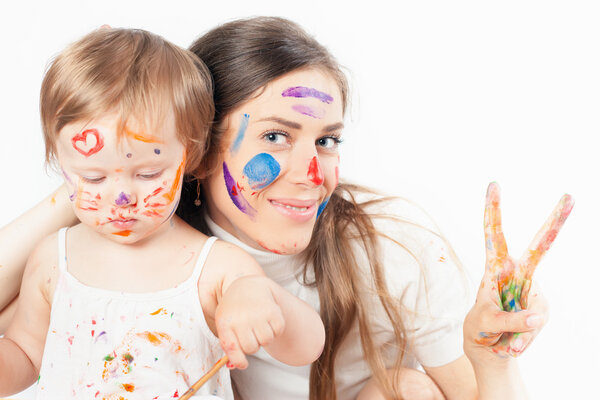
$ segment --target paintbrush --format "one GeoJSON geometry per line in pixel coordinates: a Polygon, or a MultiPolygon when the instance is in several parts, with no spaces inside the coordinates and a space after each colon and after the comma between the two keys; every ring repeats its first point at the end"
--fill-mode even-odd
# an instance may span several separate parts
{"type": "Polygon", "coordinates": [[[228,357],[225,355],[215,363],[215,365],[205,374],[186,391],[178,400],[187,400],[191,398],[200,388],[203,384],[207,382],[219,369],[229,361],[228,357]]]}

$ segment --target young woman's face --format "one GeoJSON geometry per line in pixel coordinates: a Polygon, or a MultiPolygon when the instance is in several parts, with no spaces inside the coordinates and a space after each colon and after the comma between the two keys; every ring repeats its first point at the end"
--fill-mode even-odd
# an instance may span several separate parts
{"type": "Polygon", "coordinates": [[[343,130],[343,115],[341,94],[337,82],[327,74],[315,69],[304,69],[287,74],[269,83],[258,97],[249,100],[229,115],[224,122],[226,129],[219,168],[208,180],[208,192],[207,198],[210,216],[217,224],[251,246],[283,254],[295,254],[307,248],[315,222],[338,183],[338,169],[339,161],[338,144],[343,130]]]}
{"type": "Polygon", "coordinates": [[[185,164],[185,148],[177,137],[175,126],[172,116],[165,122],[159,132],[153,132],[140,128],[130,121],[121,140],[117,138],[118,116],[108,115],[87,123],[73,123],[66,126],[60,131],[57,143],[57,154],[64,178],[69,190],[75,213],[82,222],[111,240],[126,243],[137,242],[155,232],[171,217],[178,203],[185,164]]]}

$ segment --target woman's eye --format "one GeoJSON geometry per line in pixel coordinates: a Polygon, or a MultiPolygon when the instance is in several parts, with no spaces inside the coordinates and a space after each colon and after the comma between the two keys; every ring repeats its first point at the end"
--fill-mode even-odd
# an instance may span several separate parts
{"type": "Polygon", "coordinates": [[[158,172],[146,173],[142,173],[138,174],[138,177],[145,180],[150,180],[155,179],[161,175],[162,173],[162,171],[156,171],[158,172]]]}
{"type": "Polygon", "coordinates": [[[96,184],[103,182],[105,179],[105,177],[104,176],[96,177],[89,177],[81,176],[82,180],[87,183],[96,184]]]}
{"type": "Polygon", "coordinates": [[[270,143],[277,144],[285,144],[287,141],[288,136],[286,133],[280,132],[268,132],[263,135],[264,139],[270,143]]]}
{"type": "Polygon", "coordinates": [[[317,145],[326,149],[333,149],[337,148],[338,145],[342,143],[342,139],[338,137],[333,136],[329,136],[327,137],[323,137],[318,139],[317,141],[317,145]]]}

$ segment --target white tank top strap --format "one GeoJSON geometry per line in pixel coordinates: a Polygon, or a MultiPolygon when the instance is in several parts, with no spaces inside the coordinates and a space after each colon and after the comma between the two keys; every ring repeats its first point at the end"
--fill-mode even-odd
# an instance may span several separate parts
{"type": "Polygon", "coordinates": [[[59,271],[66,272],[67,268],[66,251],[66,233],[69,227],[62,227],[58,232],[58,256],[59,254],[58,261],[59,271]]]}
{"type": "Polygon", "coordinates": [[[211,249],[213,245],[217,240],[218,238],[214,236],[209,237],[203,246],[197,259],[191,279],[193,282],[197,282],[200,276],[211,249]]]}

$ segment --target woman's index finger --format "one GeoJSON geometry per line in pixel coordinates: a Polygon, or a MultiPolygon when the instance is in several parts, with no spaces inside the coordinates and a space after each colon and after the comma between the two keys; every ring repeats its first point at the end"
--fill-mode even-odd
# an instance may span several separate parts
{"type": "Polygon", "coordinates": [[[521,264],[525,267],[528,279],[531,279],[532,275],[544,254],[551,246],[558,233],[572,210],[574,203],[573,198],[566,193],[561,199],[549,217],[536,235],[521,259],[521,264]]]}
{"type": "Polygon", "coordinates": [[[486,197],[486,201],[484,217],[484,230],[486,245],[486,254],[488,262],[495,258],[505,258],[508,254],[507,247],[501,224],[500,199],[500,190],[498,184],[492,182],[488,187],[486,197]]]}

